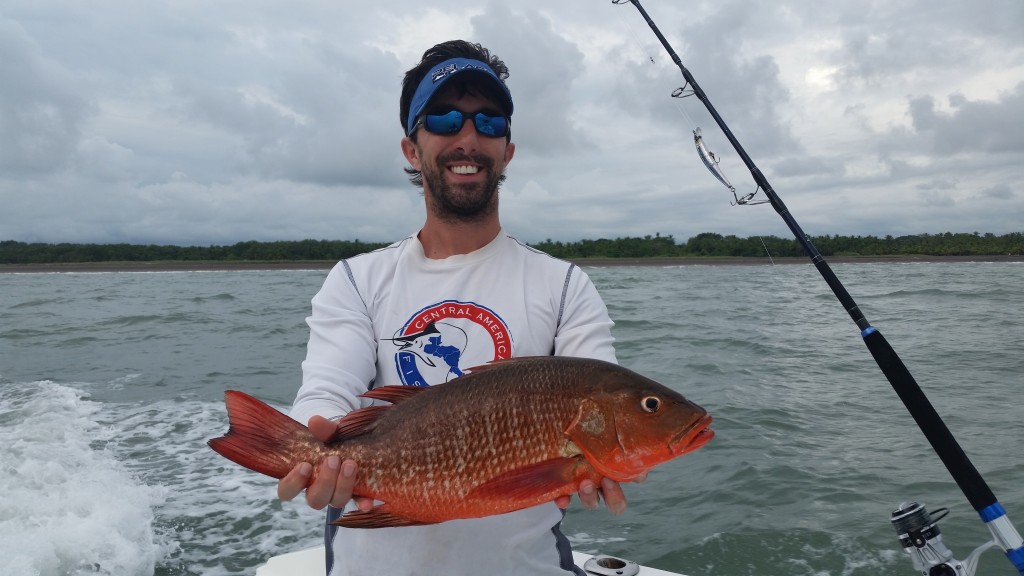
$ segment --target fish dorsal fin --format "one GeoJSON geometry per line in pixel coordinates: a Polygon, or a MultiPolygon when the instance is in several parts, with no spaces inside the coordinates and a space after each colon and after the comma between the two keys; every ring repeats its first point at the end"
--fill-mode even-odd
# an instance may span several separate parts
{"type": "Polygon", "coordinates": [[[593,470],[585,460],[579,457],[559,457],[526,466],[506,473],[480,484],[468,494],[468,498],[531,500],[544,496],[556,497],[576,492],[579,480],[590,476],[593,470]]]}
{"type": "Polygon", "coordinates": [[[513,357],[496,359],[483,364],[471,367],[465,370],[470,374],[482,372],[509,364],[522,363],[526,361],[539,359],[541,358],[548,359],[553,358],[550,356],[521,356],[517,357],[513,357]]]}
{"type": "MultiPolygon", "coordinates": [[[[337,430],[328,442],[335,442],[362,435],[371,431],[379,418],[393,406],[369,406],[351,411],[339,421],[337,430]]],[[[395,404],[411,397],[426,389],[426,387],[414,386],[393,385],[391,386],[384,386],[370,390],[360,395],[362,397],[389,402],[395,404]]]]}
{"type": "Polygon", "coordinates": [[[423,386],[390,385],[372,389],[360,395],[361,397],[379,400],[388,402],[395,404],[416,395],[428,388],[423,386]]]}
{"type": "Polygon", "coordinates": [[[385,412],[391,409],[391,406],[370,406],[351,411],[339,421],[337,429],[328,441],[328,443],[341,441],[350,438],[362,435],[372,430],[379,417],[385,412]]]}

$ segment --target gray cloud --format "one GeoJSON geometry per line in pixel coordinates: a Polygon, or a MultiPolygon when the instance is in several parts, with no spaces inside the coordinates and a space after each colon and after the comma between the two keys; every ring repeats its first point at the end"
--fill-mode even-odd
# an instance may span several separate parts
{"type": "Polygon", "coordinates": [[[985,197],[1000,200],[1010,200],[1016,198],[1018,195],[1017,191],[1008,184],[1002,183],[981,190],[981,195],[985,197]]]}
{"type": "Polygon", "coordinates": [[[76,80],[73,74],[44,55],[37,44],[18,22],[0,17],[0,84],[4,87],[0,94],[0,170],[11,175],[30,177],[61,169],[73,159],[80,135],[80,127],[90,110],[89,101],[75,90],[76,80]]]}
{"type": "MultiPolygon", "coordinates": [[[[402,174],[398,101],[401,76],[431,44],[456,37],[480,41],[508,62],[516,105],[513,137],[519,147],[502,194],[503,224],[524,241],[661,234],[683,239],[705,231],[743,235],[789,233],[768,206],[730,207],[731,194],[704,169],[694,150],[691,131],[698,125],[739,192],[753,191],[753,183],[737,155],[695,98],[669,98],[683,78],[633,7],[535,0],[467,6],[459,2],[328,3],[315,0],[298,5],[255,0],[240,12],[215,5],[46,2],[11,0],[0,21],[0,239],[43,241],[218,243],[251,239],[352,238],[390,241],[415,231],[423,216],[422,200],[402,174]]],[[[1017,0],[991,0],[948,6],[922,0],[838,4],[825,10],[807,0],[760,4],[704,1],[644,4],[745,148],[809,233],[876,235],[952,231],[1020,231],[1022,218],[1021,159],[1024,137],[1014,128],[1024,122],[1024,45],[1018,40],[1024,5],[1017,0]]]]}
{"type": "Polygon", "coordinates": [[[1024,125],[1024,83],[1020,83],[1013,90],[1003,94],[997,101],[971,101],[961,94],[954,94],[948,97],[948,112],[939,111],[935,97],[927,96],[912,99],[908,107],[914,131],[929,138],[931,151],[942,156],[965,152],[977,152],[1018,155],[1024,152],[1024,133],[1005,127],[1024,125]]]}
{"type": "Polygon", "coordinates": [[[537,12],[514,12],[507,3],[491,3],[485,13],[471,18],[474,40],[486,45],[510,65],[509,85],[517,101],[524,100],[526,105],[518,107],[514,115],[514,131],[526,154],[547,154],[562,153],[576,146],[586,145],[586,139],[573,124],[571,116],[574,105],[572,87],[583,71],[583,56],[578,47],[557,34],[550,19],[537,12]]]}
{"type": "MultiPolygon", "coordinates": [[[[832,62],[841,68],[840,76],[850,83],[864,83],[875,85],[896,80],[909,71],[949,76],[949,82],[955,82],[955,71],[1005,49],[1020,50],[1019,27],[1024,20],[1024,7],[1014,0],[984,0],[970,4],[930,4],[874,0],[840,6],[834,20],[828,24],[842,40],[832,55],[832,62]]],[[[810,11],[817,14],[829,14],[831,11],[810,11]]]]}

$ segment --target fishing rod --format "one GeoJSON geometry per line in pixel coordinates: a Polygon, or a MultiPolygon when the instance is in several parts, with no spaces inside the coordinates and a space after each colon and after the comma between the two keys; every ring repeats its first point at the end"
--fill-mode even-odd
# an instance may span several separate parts
{"type": "MultiPolygon", "coordinates": [[[[1024,541],[1006,515],[1005,510],[969,459],[896,352],[879,331],[869,323],[857,304],[797,222],[762,172],[757,167],[712,104],[703,90],[638,0],[611,0],[614,5],[629,3],[636,7],[682,74],[686,84],[672,95],[692,95],[702,102],[750,172],[759,189],[765,193],[768,201],[785,222],[818,271],[857,326],[870,353],[964,494],[993,536],[993,544],[1000,546],[1020,574],[1024,576],[1024,541]]],[[[911,554],[915,567],[927,576],[942,576],[962,573],[971,564],[956,561],[942,543],[936,520],[931,518],[924,506],[912,502],[902,504],[893,512],[891,520],[906,550],[911,554]]],[[[984,545],[971,556],[975,556],[989,545],[984,545]]]]}

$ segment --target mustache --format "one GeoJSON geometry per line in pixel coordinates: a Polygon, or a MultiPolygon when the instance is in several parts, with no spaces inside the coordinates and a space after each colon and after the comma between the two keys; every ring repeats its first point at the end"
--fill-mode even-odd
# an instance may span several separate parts
{"type": "Polygon", "coordinates": [[[438,166],[451,163],[455,163],[460,161],[473,163],[481,166],[489,170],[493,170],[495,162],[492,158],[482,154],[469,154],[458,151],[452,151],[438,155],[437,160],[438,166]]]}

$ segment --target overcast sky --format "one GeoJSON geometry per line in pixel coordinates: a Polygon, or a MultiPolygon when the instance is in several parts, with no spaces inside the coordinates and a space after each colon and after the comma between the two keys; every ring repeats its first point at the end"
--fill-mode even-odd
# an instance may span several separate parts
{"type": "MultiPolygon", "coordinates": [[[[670,98],[684,79],[635,8],[605,0],[429,1],[272,1],[5,0],[0,6],[0,240],[222,244],[244,240],[355,239],[390,242],[417,231],[424,218],[423,200],[402,171],[398,109],[401,76],[434,43],[456,38],[480,42],[506,61],[516,108],[512,124],[517,150],[501,195],[504,228],[525,242],[670,234],[681,241],[699,233],[791,236],[770,205],[731,207],[731,193],[704,168],[693,146],[692,130],[697,126],[740,194],[756,188],[746,169],[696,98],[670,98]]],[[[809,234],[869,235],[1024,231],[1024,1],[937,2],[933,0],[782,0],[773,2],[646,0],[644,6],[802,227],[809,234]]]]}

